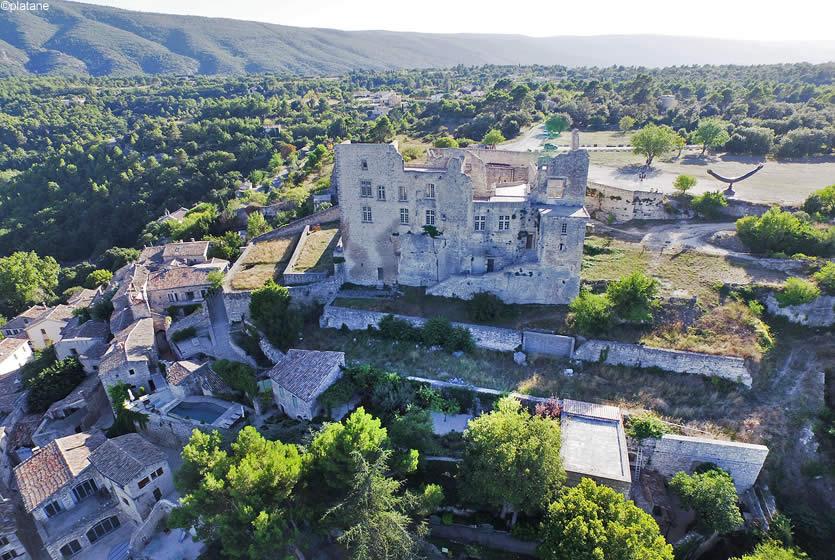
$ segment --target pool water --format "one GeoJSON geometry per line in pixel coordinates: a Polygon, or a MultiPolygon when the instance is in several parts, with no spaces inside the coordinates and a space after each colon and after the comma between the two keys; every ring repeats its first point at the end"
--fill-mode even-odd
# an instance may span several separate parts
{"type": "Polygon", "coordinates": [[[178,404],[169,411],[172,414],[185,418],[199,421],[206,424],[211,424],[225,412],[226,408],[210,402],[184,402],[178,404]]]}

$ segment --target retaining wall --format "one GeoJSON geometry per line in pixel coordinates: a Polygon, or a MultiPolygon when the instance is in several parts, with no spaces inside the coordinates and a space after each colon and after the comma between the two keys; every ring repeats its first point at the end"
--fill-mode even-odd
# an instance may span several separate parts
{"type": "Polygon", "coordinates": [[[713,463],[729,473],[733,479],[738,492],[744,492],[753,486],[757,479],[768,454],[768,448],[760,445],[666,434],[659,439],[645,439],[641,444],[645,462],[644,468],[656,471],[660,474],[669,477],[680,471],[692,473],[696,467],[704,463],[713,463]]]}
{"type": "Polygon", "coordinates": [[[290,235],[294,235],[303,231],[305,227],[316,224],[320,224],[340,220],[341,216],[340,210],[338,206],[334,206],[325,210],[311,214],[303,218],[294,221],[278,229],[263,234],[253,238],[250,242],[259,242],[284,237],[290,235]]]}
{"type": "Polygon", "coordinates": [[[804,304],[781,307],[772,292],[766,298],[766,305],[769,313],[773,315],[784,317],[791,322],[812,327],[826,327],[835,325],[835,296],[820,296],[811,302],[804,304]]]}
{"type": "Polygon", "coordinates": [[[633,344],[601,340],[588,340],[575,349],[573,357],[578,360],[589,362],[601,362],[612,365],[646,368],[658,368],[666,371],[719,377],[743,384],[749,388],[753,382],[744,359],[737,357],[713,355],[693,352],[657,348],[633,344]]]}
{"type": "Polygon", "coordinates": [[[588,182],[585,201],[585,206],[593,218],[603,221],[608,221],[610,215],[614,217],[614,222],[626,222],[632,220],[663,220],[672,218],[666,208],[667,198],[665,194],[661,192],[628,189],[592,182],[588,182]]]}
{"type": "MultiPolygon", "coordinates": [[[[379,312],[327,305],[320,319],[320,327],[340,329],[344,324],[349,330],[365,330],[370,326],[377,327],[380,320],[390,314],[379,312]]],[[[522,345],[522,332],[511,329],[460,323],[453,323],[453,325],[469,329],[477,346],[483,348],[503,352],[511,352],[522,345]]],[[[393,315],[397,318],[407,321],[416,326],[420,326],[427,322],[425,318],[401,315],[393,315]]]]}
{"type": "Polygon", "coordinates": [[[575,341],[574,337],[539,332],[535,331],[523,331],[523,343],[522,347],[524,352],[549,356],[567,358],[571,358],[573,354],[575,341]]]}

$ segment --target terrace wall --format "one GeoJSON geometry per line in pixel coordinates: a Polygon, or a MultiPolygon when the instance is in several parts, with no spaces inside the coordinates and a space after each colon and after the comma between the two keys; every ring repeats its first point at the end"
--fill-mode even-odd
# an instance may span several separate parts
{"type": "Polygon", "coordinates": [[[661,192],[626,189],[589,181],[586,194],[585,205],[591,216],[596,219],[607,222],[610,215],[614,217],[614,222],[624,222],[632,220],[663,220],[671,217],[666,208],[667,196],[661,192]]]}
{"type": "Polygon", "coordinates": [[[783,317],[794,323],[814,327],[826,327],[835,325],[835,296],[821,296],[808,303],[804,304],[781,307],[780,306],[773,294],[769,294],[766,299],[767,310],[770,314],[783,317]]]}
{"type": "Polygon", "coordinates": [[[573,354],[574,350],[575,341],[574,337],[527,330],[523,332],[523,343],[522,347],[524,352],[549,356],[565,358],[571,358],[573,354]]]}

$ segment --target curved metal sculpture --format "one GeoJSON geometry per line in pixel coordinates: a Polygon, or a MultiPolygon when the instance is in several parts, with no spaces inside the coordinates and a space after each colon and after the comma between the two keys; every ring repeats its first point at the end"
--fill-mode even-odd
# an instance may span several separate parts
{"type": "Polygon", "coordinates": [[[707,170],[707,173],[721,182],[728,184],[727,188],[724,192],[724,196],[730,197],[734,196],[736,192],[732,189],[734,184],[748,178],[756,173],[764,167],[764,164],[759,164],[756,168],[743,175],[736,177],[724,177],[714,172],[710,169],[707,170]]]}

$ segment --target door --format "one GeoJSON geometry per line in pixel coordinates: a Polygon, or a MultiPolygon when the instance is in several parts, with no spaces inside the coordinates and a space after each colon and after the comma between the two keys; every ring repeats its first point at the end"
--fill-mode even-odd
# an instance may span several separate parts
{"type": "Polygon", "coordinates": [[[495,263],[494,259],[492,258],[488,258],[487,261],[487,265],[486,270],[488,273],[494,271],[495,263]]]}

